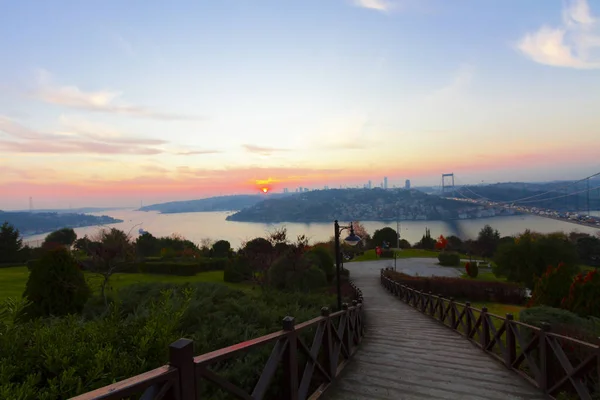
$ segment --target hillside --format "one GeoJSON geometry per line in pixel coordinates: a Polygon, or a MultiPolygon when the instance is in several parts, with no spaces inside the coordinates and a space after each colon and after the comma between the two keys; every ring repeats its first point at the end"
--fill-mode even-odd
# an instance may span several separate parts
{"type": "MultiPolygon", "coordinates": [[[[577,183],[565,188],[570,182],[553,182],[549,183],[501,183],[490,185],[469,186],[458,188],[455,192],[456,197],[463,197],[477,200],[483,198],[498,202],[511,202],[522,199],[532,197],[523,203],[519,202],[515,204],[521,204],[533,207],[552,209],[560,211],[579,211],[587,209],[588,196],[587,191],[587,183],[583,182],[577,183]]],[[[600,189],[589,191],[589,204],[591,210],[600,210],[600,189]]],[[[599,183],[594,183],[589,187],[596,187],[599,183]]]]}
{"type": "Polygon", "coordinates": [[[464,203],[453,201],[430,195],[414,190],[397,189],[393,190],[373,189],[332,189],[300,193],[277,199],[268,199],[227,217],[230,221],[265,222],[269,223],[288,222],[329,222],[336,219],[343,220],[393,220],[397,219],[406,220],[416,219],[420,220],[449,219],[457,218],[459,211],[465,208],[464,203]]]}
{"type": "Polygon", "coordinates": [[[280,198],[284,196],[283,194],[270,194],[266,195],[242,195],[220,196],[194,200],[184,201],[177,201],[157,204],[141,207],[138,211],[158,211],[165,214],[172,213],[199,212],[224,211],[237,211],[254,205],[268,198],[280,198]]]}
{"type": "Polygon", "coordinates": [[[92,226],[116,223],[124,221],[107,216],[95,216],[86,214],[38,212],[33,213],[27,212],[8,212],[0,211],[0,224],[7,222],[13,225],[19,230],[21,234],[28,235],[50,232],[65,227],[79,227],[92,226]]]}

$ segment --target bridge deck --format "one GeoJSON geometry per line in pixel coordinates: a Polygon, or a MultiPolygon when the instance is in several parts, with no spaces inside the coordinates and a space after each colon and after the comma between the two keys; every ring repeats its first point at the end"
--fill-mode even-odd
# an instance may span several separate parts
{"type": "Polygon", "coordinates": [[[353,360],[346,368],[340,379],[327,393],[326,399],[362,400],[371,399],[499,399],[546,399],[540,391],[493,359],[464,338],[390,295],[379,283],[379,271],[371,265],[363,269],[358,264],[350,263],[349,268],[356,283],[362,290],[365,302],[367,334],[353,360]]]}

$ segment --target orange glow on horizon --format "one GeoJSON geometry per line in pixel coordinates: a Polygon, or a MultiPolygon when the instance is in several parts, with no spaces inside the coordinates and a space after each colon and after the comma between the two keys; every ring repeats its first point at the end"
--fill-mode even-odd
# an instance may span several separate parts
{"type": "Polygon", "coordinates": [[[269,188],[265,187],[263,187],[262,190],[263,193],[267,193],[269,190],[269,188]]]}

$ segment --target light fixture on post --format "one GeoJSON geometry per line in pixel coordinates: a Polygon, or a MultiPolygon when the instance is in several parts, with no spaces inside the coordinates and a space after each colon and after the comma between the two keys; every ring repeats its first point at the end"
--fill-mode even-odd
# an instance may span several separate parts
{"type": "Polygon", "coordinates": [[[342,309],[341,282],[340,275],[341,253],[340,244],[340,240],[341,232],[347,229],[350,231],[349,236],[344,239],[344,242],[349,245],[354,246],[361,242],[362,239],[354,233],[352,221],[349,226],[340,226],[337,220],[334,221],[335,241],[335,249],[336,271],[337,292],[337,296],[338,310],[342,309]]]}

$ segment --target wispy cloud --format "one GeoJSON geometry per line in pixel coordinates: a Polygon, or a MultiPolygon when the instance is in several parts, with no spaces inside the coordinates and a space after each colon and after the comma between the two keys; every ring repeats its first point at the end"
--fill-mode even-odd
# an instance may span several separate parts
{"type": "Polygon", "coordinates": [[[209,149],[205,150],[192,150],[180,151],[173,153],[176,155],[186,156],[197,155],[201,155],[216,154],[223,153],[219,150],[214,150],[209,149]]]}
{"type": "Polygon", "coordinates": [[[387,12],[391,10],[393,6],[393,3],[387,0],[354,0],[354,4],[359,7],[376,10],[383,12],[387,12]]]}
{"type": "Polygon", "coordinates": [[[600,26],[597,19],[592,15],[587,0],[570,0],[565,4],[562,14],[562,24],[558,27],[543,26],[538,30],[527,34],[517,42],[516,48],[529,58],[538,63],[552,66],[582,69],[591,69],[600,68],[600,26]]]}
{"type": "Polygon", "coordinates": [[[63,154],[124,154],[147,155],[168,154],[184,156],[219,153],[219,150],[207,149],[180,149],[165,140],[123,134],[111,128],[82,119],[63,116],[59,119],[60,129],[55,132],[39,132],[23,125],[5,116],[0,115],[0,152],[63,154]]]}
{"type": "Polygon", "coordinates": [[[198,117],[168,112],[164,112],[141,106],[128,104],[120,100],[122,92],[107,90],[85,91],[74,85],[68,86],[63,86],[57,85],[52,82],[51,75],[46,71],[42,70],[38,75],[38,87],[33,93],[33,97],[50,104],[60,105],[72,108],[90,111],[116,114],[163,120],[188,120],[199,119],[198,117]]]}
{"type": "Polygon", "coordinates": [[[277,152],[282,152],[289,151],[288,149],[276,148],[270,147],[260,146],[249,144],[243,144],[242,147],[248,152],[262,155],[267,156],[277,152]]]}

